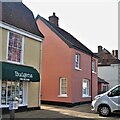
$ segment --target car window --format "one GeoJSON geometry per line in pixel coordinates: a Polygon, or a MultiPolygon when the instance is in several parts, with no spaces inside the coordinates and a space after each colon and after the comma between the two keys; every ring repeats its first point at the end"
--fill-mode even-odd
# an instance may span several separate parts
{"type": "Polygon", "coordinates": [[[109,97],[120,96],[120,86],[119,86],[114,89],[109,93],[109,97]]]}

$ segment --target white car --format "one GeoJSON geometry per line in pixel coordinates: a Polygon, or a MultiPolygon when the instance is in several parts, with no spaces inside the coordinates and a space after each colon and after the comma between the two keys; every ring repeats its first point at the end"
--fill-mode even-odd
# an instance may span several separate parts
{"type": "Polygon", "coordinates": [[[120,84],[118,85],[117,85],[108,91],[102,94],[96,96],[94,100],[92,102],[92,110],[93,110],[99,113],[99,115],[103,116],[107,116],[110,115],[111,112],[120,111],[120,84]]]}

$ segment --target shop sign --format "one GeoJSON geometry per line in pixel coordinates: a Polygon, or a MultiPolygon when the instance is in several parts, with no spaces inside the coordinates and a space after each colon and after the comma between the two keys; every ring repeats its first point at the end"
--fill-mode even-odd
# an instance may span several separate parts
{"type": "Polygon", "coordinates": [[[31,81],[29,80],[33,78],[33,75],[30,73],[22,72],[14,71],[15,75],[15,77],[19,77],[20,80],[31,81]]]}

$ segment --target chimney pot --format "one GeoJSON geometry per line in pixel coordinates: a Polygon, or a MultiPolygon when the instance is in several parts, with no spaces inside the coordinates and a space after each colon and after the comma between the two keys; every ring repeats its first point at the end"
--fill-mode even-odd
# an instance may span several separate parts
{"type": "Polygon", "coordinates": [[[118,50],[115,50],[115,57],[118,58],[118,50]]]}
{"type": "Polygon", "coordinates": [[[114,50],[112,50],[112,54],[114,57],[114,50]]]}
{"type": "Polygon", "coordinates": [[[112,50],[112,55],[117,58],[118,58],[118,50],[112,50]]]}
{"type": "Polygon", "coordinates": [[[53,16],[55,16],[55,12],[53,12],[53,16]]]}
{"type": "Polygon", "coordinates": [[[102,46],[98,46],[98,53],[102,51],[102,46]]]}
{"type": "Polygon", "coordinates": [[[59,26],[58,22],[59,18],[55,15],[55,13],[54,11],[52,16],[49,16],[49,22],[53,23],[54,25],[59,26]]]}

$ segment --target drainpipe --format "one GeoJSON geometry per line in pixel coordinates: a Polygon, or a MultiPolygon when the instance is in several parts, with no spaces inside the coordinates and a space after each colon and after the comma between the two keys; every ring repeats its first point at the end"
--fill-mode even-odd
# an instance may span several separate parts
{"type": "Polygon", "coordinates": [[[40,79],[39,88],[38,91],[39,89],[38,94],[38,104],[41,108],[41,87],[42,75],[42,42],[40,42],[40,58],[39,67],[40,79]]]}
{"type": "Polygon", "coordinates": [[[91,56],[91,103],[92,101],[92,57],[94,56],[91,56]]]}

